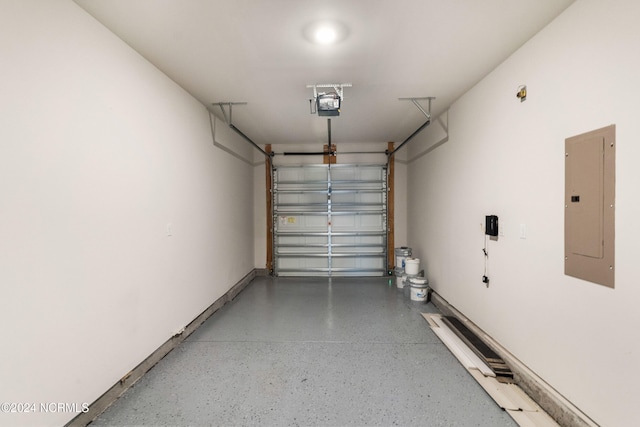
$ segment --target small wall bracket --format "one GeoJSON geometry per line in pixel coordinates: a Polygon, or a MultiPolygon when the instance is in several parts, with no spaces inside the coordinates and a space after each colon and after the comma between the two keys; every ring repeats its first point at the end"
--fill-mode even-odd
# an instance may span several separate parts
{"type": "Polygon", "coordinates": [[[519,100],[520,98],[520,102],[524,102],[526,100],[527,96],[527,89],[526,85],[522,85],[518,87],[518,90],[516,96],[519,100]]]}

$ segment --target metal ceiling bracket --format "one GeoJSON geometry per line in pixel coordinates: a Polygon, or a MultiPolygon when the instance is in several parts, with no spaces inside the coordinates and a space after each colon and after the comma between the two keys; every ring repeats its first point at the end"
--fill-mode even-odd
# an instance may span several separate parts
{"type": "Polygon", "coordinates": [[[246,135],[232,123],[232,109],[233,105],[246,105],[248,102],[221,102],[217,103],[212,103],[211,106],[219,106],[222,112],[224,119],[225,123],[233,130],[262,153],[266,157],[270,158],[274,156],[274,152],[268,153],[259,146],[250,138],[246,135]],[[225,105],[228,109],[228,117],[225,108],[225,105]]]}
{"type": "Polygon", "coordinates": [[[313,100],[316,100],[318,97],[318,88],[332,88],[338,95],[341,101],[345,100],[344,99],[344,88],[348,87],[352,87],[352,83],[330,83],[326,84],[318,84],[308,85],[305,87],[313,89],[313,100]]]}
{"type": "Polygon", "coordinates": [[[231,126],[232,124],[232,109],[233,105],[245,105],[248,103],[246,102],[221,102],[217,103],[212,103],[211,105],[215,106],[219,106],[222,112],[225,123],[231,126]],[[227,113],[225,110],[225,105],[228,109],[228,111],[229,115],[227,117],[227,113]]]}
{"type": "Polygon", "coordinates": [[[393,155],[401,148],[423,130],[430,125],[431,121],[431,104],[433,99],[437,99],[434,97],[414,97],[410,98],[399,98],[399,100],[410,100],[428,119],[415,131],[397,147],[393,151],[386,150],[386,152],[388,159],[393,155]],[[420,105],[419,100],[428,100],[428,112],[420,105]]]}
{"type": "Polygon", "coordinates": [[[431,119],[431,108],[432,100],[436,99],[436,97],[411,97],[409,98],[397,98],[400,100],[408,100],[412,102],[428,119],[431,119]],[[428,100],[428,111],[426,111],[418,101],[420,101],[421,100],[428,100]]]}

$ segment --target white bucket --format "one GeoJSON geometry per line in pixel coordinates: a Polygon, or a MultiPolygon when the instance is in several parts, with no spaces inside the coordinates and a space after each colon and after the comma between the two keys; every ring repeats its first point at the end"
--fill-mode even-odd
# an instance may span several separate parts
{"type": "Polygon", "coordinates": [[[396,286],[400,289],[404,288],[405,286],[409,286],[409,280],[406,274],[404,273],[403,272],[400,276],[396,277],[396,286]]]}
{"type": "MultiPolygon", "coordinates": [[[[409,275],[405,273],[403,273],[402,276],[402,287],[404,288],[409,288],[410,286],[410,281],[417,276],[413,275],[409,275]]],[[[398,283],[398,288],[400,288],[401,287],[398,283]]]]}
{"type": "Polygon", "coordinates": [[[409,279],[409,283],[411,286],[418,287],[428,287],[428,280],[424,277],[410,277],[409,279]]]}
{"type": "Polygon", "coordinates": [[[407,258],[405,261],[405,270],[408,276],[409,275],[417,275],[419,272],[420,263],[420,259],[418,258],[407,258]]]}
{"type": "Polygon", "coordinates": [[[411,286],[411,300],[414,301],[422,302],[426,302],[428,293],[428,289],[427,287],[421,288],[419,288],[411,286]]]}
{"type": "Polygon", "coordinates": [[[396,284],[397,288],[402,289],[403,287],[403,279],[402,275],[398,275],[397,277],[396,275],[396,284]]]}
{"type": "Polygon", "coordinates": [[[401,268],[404,269],[405,267],[405,262],[406,258],[411,256],[412,250],[411,248],[403,247],[399,248],[395,248],[396,263],[395,264],[397,268],[401,268]]]}
{"type": "Polygon", "coordinates": [[[428,295],[428,279],[421,277],[413,277],[409,279],[411,301],[426,302],[428,295]]]}

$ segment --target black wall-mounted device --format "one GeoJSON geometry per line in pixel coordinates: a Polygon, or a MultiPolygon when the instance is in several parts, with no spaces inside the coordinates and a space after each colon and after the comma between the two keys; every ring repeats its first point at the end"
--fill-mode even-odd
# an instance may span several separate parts
{"type": "Polygon", "coordinates": [[[498,236],[498,216],[494,215],[488,215],[487,217],[486,215],[485,230],[485,234],[491,236],[498,236]]]}

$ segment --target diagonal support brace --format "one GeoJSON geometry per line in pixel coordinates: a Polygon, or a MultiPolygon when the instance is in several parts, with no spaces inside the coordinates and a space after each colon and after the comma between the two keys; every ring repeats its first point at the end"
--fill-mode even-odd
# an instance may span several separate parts
{"type": "Polygon", "coordinates": [[[232,109],[233,105],[245,105],[248,103],[246,102],[221,102],[217,103],[212,103],[211,105],[215,106],[219,106],[222,112],[225,123],[231,126],[232,124],[232,109]],[[225,109],[226,106],[228,109],[228,115],[227,117],[227,112],[225,109]]]}
{"type": "Polygon", "coordinates": [[[413,97],[409,98],[399,98],[399,100],[410,100],[428,119],[415,131],[397,147],[391,151],[386,150],[387,157],[388,159],[424,129],[430,125],[431,121],[431,106],[432,100],[437,99],[434,97],[413,97]],[[417,102],[421,100],[428,100],[428,112],[417,102]]]}
{"type": "Polygon", "coordinates": [[[412,97],[408,98],[397,98],[400,100],[408,100],[412,102],[427,118],[427,119],[431,119],[431,108],[432,100],[436,99],[436,97],[412,97]],[[419,102],[422,100],[428,100],[428,111],[425,111],[425,110],[419,102]]]}
{"type": "Polygon", "coordinates": [[[232,123],[232,109],[233,105],[246,105],[248,102],[220,102],[218,103],[212,103],[211,106],[219,106],[221,110],[226,124],[233,130],[262,153],[266,157],[270,158],[273,157],[274,153],[268,153],[260,147],[250,138],[246,135],[232,123]],[[228,109],[228,117],[227,112],[225,109],[225,105],[228,109]]]}

